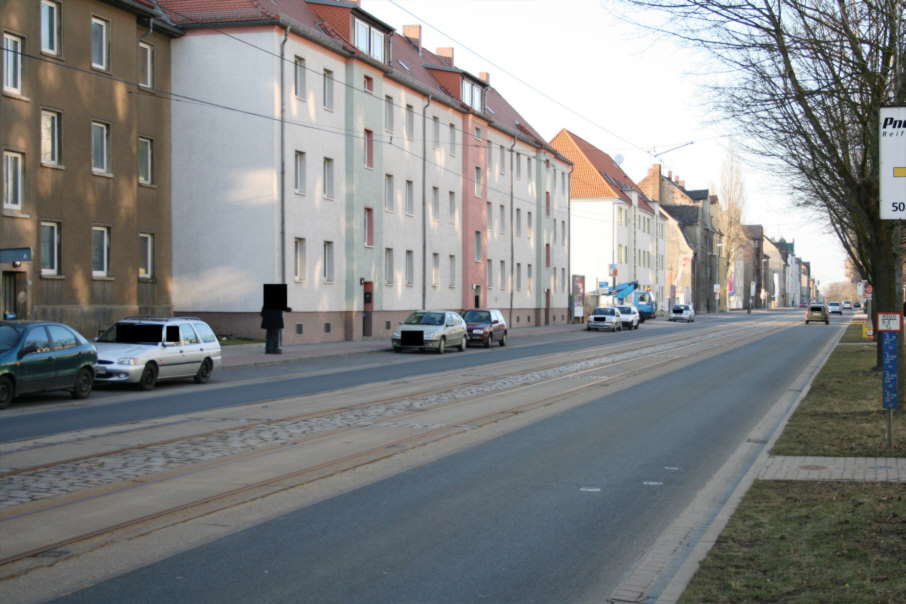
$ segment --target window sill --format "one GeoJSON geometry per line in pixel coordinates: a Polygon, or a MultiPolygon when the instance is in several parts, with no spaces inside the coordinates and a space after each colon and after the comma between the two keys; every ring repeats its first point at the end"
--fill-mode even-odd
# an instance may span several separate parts
{"type": "Polygon", "coordinates": [[[141,182],[141,180],[138,184],[139,187],[147,189],[156,190],[158,189],[158,185],[152,182],[141,182]]]}
{"type": "Polygon", "coordinates": [[[92,169],[92,175],[95,176],[99,177],[112,179],[113,178],[113,174],[109,172],[95,169],[92,169]]]}
{"type": "Polygon", "coordinates": [[[21,209],[9,208],[3,208],[2,213],[3,217],[16,218],[21,218],[26,219],[31,218],[31,216],[21,211],[21,209]]]}
{"type": "Polygon", "coordinates": [[[46,280],[65,280],[65,276],[60,274],[54,273],[42,273],[40,274],[40,278],[46,280]]]}
{"type": "Polygon", "coordinates": [[[138,280],[139,283],[155,284],[159,281],[155,278],[157,277],[150,276],[152,277],[140,276],[139,275],[138,280]]]}
{"type": "Polygon", "coordinates": [[[14,99],[27,102],[31,102],[31,98],[26,96],[19,91],[4,88],[2,92],[3,96],[14,99]]]}
{"type": "Polygon", "coordinates": [[[94,281],[115,281],[114,277],[110,276],[100,275],[92,275],[91,279],[94,281]]]}
{"type": "Polygon", "coordinates": [[[44,161],[41,161],[40,165],[44,168],[52,169],[57,170],[65,170],[65,166],[61,164],[57,163],[53,163],[44,161]]]}

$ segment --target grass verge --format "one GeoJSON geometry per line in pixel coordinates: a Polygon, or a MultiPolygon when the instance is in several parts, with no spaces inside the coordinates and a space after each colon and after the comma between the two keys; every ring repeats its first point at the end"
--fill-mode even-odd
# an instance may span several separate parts
{"type": "MultiPolygon", "coordinates": [[[[906,602],[906,485],[897,483],[774,481],[755,481],[687,588],[680,602],[906,602]]],[[[903,412],[894,413],[893,430],[894,450],[887,450],[887,412],[881,408],[881,373],[875,370],[876,355],[874,342],[863,343],[860,323],[853,323],[832,353],[772,450],[771,455],[901,457],[906,449],[903,412]]]]}

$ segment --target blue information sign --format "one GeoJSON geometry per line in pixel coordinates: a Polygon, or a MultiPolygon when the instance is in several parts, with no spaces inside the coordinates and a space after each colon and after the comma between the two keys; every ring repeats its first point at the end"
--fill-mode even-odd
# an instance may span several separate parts
{"type": "Polygon", "coordinates": [[[897,332],[888,331],[880,332],[882,348],[883,388],[883,409],[897,409],[897,332]]]}

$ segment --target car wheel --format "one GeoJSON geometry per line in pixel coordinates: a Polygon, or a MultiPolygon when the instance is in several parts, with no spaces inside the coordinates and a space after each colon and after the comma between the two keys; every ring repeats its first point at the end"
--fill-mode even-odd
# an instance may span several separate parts
{"type": "Polygon", "coordinates": [[[826,320],[825,323],[827,325],[829,325],[829,320],[826,320]]]}
{"type": "Polygon", "coordinates": [[[639,327],[639,323],[637,323],[639,322],[635,323],[634,328],[636,331],[639,327]]]}
{"type": "Polygon", "coordinates": [[[140,390],[148,391],[153,389],[156,383],[158,374],[158,369],[156,365],[152,363],[148,363],[145,367],[139,381],[138,386],[140,390]]]}
{"type": "Polygon", "coordinates": [[[0,379],[0,409],[9,407],[14,397],[14,389],[12,381],[8,376],[2,376],[0,379]]]}
{"type": "Polygon", "coordinates": [[[205,358],[194,377],[194,381],[199,384],[208,382],[213,372],[213,364],[210,358],[205,358]]]}
{"type": "Polygon", "coordinates": [[[446,338],[442,337],[439,342],[438,348],[437,350],[438,354],[444,354],[445,350],[445,339],[446,338]]]}
{"type": "Polygon", "coordinates": [[[591,331],[592,330],[589,324],[588,326],[587,324],[586,329],[587,331],[591,331]]]}
{"type": "Polygon", "coordinates": [[[485,343],[485,348],[490,348],[493,340],[493,334],[489,334],[487,339],[485,343]]]}
{"type": "Polygon", "coordinates": [[[807,319],[805,322],[806,326],[807,324],[808,326],[809,322],[807,319]]]}
{"type": "Polygon", "coordinates": [[[507,342],[507,334],[508,333],[504,332],[499,343],[500,347],[506,346],[507,342]]]}
{"type": "Polygon", "coordinates": [[[401,346],[395,346],[394,344],[393,349],[393,351],[397,353],[401,352],[402,349],[401,346]]]}
{"type": "Polygon", "coordinates": [[[77,373],[71,395],[75,399],[83,399],[89,396],[93,387],[94,376],[91,370],[87,367],[83,367],[77,373]]]}
{"type": "Polygon", "coordinates": [[[461,340],[459,347],[459,351],[464,353],[467,347],[467,336],[464,335],[461,340]]]}

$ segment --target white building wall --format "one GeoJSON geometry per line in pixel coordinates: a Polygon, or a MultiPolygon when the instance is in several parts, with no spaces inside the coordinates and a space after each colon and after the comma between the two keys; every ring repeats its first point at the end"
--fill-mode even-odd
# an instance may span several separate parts
{"type": "Polygon", "coordinates": [[[613,280],[608,273],[609,264],[615,263],[614,250],[616,249],[614,235],[616,229],[614,199],[595,198],[593,199],[572,199],[570,221],[572,236],[569,244],[570,248],[572,273],[585,276],[585,288],[588,293],[596,292],[600,282],[609,282],[612,286],[613,280]]]}

